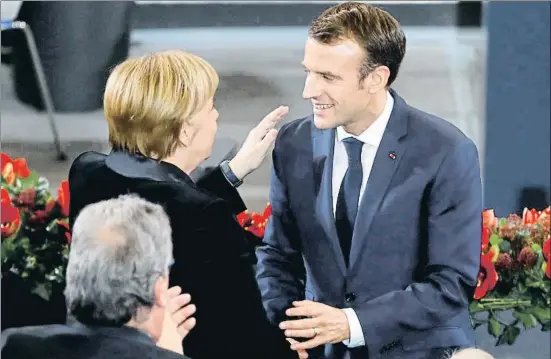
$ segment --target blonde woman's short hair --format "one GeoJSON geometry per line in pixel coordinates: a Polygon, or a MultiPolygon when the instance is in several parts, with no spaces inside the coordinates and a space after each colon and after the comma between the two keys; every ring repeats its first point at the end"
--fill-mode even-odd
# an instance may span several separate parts
{"type": "Polygon", "coordinates": [[[206,61],[198,56],[182,51],[165,51],[128,59],[116,66],[111,73],[107,81],[104,97],[104,111],[108,124],[110,145],[114,148],[123,149],[146,156],[161,159],[168,157],[181,145],[180,136],[184,123],[193,117],[213,98],[219,83],[219,78],[213,67],[206,61]]]}

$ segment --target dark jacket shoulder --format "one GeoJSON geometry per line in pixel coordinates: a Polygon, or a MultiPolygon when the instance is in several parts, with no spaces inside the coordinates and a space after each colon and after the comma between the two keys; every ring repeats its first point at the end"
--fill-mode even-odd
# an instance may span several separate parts
{"type": "Polygon", "coordinates": [[[80,325],[48,325],[46,326],[39,326],[8,329],[2,333],[1,357],[8,359],[36,359],[40,358],[59,359],[132,359],[136,358],[153,359],[175,359],[190,358],[156,346],[154,341],[144,333],[132,328],[91,328],[80,325]]]}

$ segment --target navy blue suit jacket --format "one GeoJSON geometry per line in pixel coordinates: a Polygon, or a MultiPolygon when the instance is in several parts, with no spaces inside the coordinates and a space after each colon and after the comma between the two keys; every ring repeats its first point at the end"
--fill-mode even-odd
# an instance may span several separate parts
{"type": "MultiPolygon", "coordinates": [[[[391,91],[395,104],[376,157],[360,206],[354,231],[350,255],[350,264],[347,269],[339,244],[332,207],[331,181],[335,130],[319,130],[314,126],[312,116],[288,123],[281,128],[274,148],[270,198],[273,210],[264,238],[265,245],[257,250],[258,260],[257,279],[260,285],[265,308],[274,324],[286,319],[284,312],[294,300],[305,298],[339,308],[352,307],[356,312],[361,323],[366,345],[350,350],[351,358],[430,358],[429,353],[438,348],[474,346],[474,335],[468,311],[468,304],[476,284],[480,264],[482,195],[478,154],[474,143],[450,123],[409,106],[395,91],[391,91]]],[[[341,358],[346,348],[341,342],[311,351],[314,357],[341,358]]]]}

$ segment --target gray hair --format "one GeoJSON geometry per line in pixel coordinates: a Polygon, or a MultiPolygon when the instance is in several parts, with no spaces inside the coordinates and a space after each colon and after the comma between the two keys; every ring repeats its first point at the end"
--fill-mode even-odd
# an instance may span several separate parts
{"type": "Polygon", "coordinates": [[[171,229],[169,219],[162,207],[133,195],[124,195],[117,198],[102,201],[84,207],[76,219],[72,231],[72,238],[66,277],[65,297],[69,313],[81,323],[92,325],[123,325],[133,318],[140,321],[137,314],[139,308],[151,308],[154,304],[154,286],[159,277],[168,275],[169,267],[172,260],[172,248],[171,229]]]}

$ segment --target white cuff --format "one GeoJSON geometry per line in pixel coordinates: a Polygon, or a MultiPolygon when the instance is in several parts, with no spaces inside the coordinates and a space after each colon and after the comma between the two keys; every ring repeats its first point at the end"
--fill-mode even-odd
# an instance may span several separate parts
{"type": "Polygon", "coordinates": [[[343,310],[347,317],[349,325],[350,339],[342,342],[348,347],[352,348],[365,345],[365,341],[361,325],[356,313],[352,308],[344,308],[343,310]]]}

